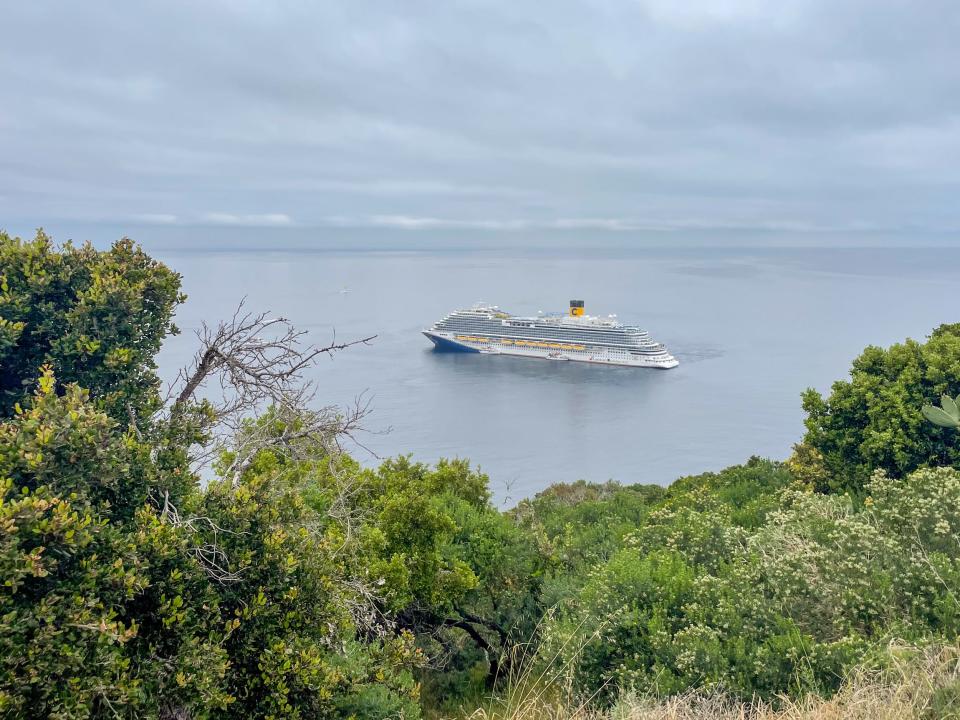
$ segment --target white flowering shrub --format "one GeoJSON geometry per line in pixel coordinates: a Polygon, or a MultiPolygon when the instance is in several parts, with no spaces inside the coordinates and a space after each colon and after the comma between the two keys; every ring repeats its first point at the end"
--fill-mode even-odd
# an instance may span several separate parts
{"type": "Polygon", "coordinates": [[[732,555],[746,544],[748,533],[744,528],[731,524],[729,514],[716,509],[700,510],[689,508],[664,508],[651,513],[643,527],[625,539],[625,544],[629,547],[649,552],[656,549],[665,549],[676,553],[693,565],[714,571],[727,562],[732,555]]]}
{"type": "Polygon", "coordinates": [[[919,470],[897,481],[878,472],[867,485],[863,499],[786,489],[778,494],[778,505],[755,530],[731,522],[732,510],[696,491],[691,508],[679,503],[650,513],[647,524],[627,539],[626,547],[592,572],[573,606],[549,621],[545,636],[554,640],[550,650],[566,662],[583,691],[613,696],[624,688],[664,694],[698,687],[766,697],[836,690],[846,672],[855,665],[883,662],[884,649],[895,639],[921,643],[956,639],[960,630],[960,472],[947,468],[919,470]]]}

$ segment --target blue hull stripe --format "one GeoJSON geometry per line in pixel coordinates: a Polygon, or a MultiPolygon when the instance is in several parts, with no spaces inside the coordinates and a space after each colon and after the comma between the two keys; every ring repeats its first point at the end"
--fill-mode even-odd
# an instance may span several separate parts
{"type": "Polygon", "coordinates": [[[428,333],[424,333],[434,344],[435,350],[445,352],[465,352],[478,353],[480,350],[451,340],[428,333]]]}

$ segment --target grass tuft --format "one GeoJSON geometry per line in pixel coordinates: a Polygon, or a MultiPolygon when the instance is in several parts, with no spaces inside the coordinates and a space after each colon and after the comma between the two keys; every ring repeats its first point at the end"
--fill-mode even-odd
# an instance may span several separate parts
{"type": "Polygon", "coordinates": [[[882,670],[859,669],[853,672],[837,694],[830,698],[810,696],[798,700],[785,698],[772,702],[738,700],[720,693],[691,692],[666,698],[658,698],[629,693],[624,693],[614,707],[607,710],[591,709],[589,699],[573,698],[566,682],[550,687],[528,683],[511,689],[500,698],[465,716],[469,720],[960,720],[960,645],[920,650],[908,648],[891,648],[889,666],[882,670]]]}

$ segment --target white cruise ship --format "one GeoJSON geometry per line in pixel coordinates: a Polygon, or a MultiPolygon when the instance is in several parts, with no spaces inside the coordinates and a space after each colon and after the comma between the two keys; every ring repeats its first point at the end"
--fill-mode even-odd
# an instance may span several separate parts
{"type": "Polygon", "coordinates": [[[584,315],[584,301],[572,300],[567,315],[541,315],[537,317],[518,317],[502,311],[496,306],[478,305],[468,310],[454,311],[423,332],[439,350],[511,355],[549,359],[665,369],[676,367],[678,362],[663,345],[652,340],[646,331],[616,322],[613,317],[603,318],[584,315]]]}

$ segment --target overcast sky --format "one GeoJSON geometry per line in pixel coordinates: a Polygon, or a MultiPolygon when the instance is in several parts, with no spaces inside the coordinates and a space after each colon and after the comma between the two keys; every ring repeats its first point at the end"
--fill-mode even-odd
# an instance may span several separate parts
{"type": "Polygon", "coordinates": [[[948,233],[960,230],[960,4],[954,0],[619,0],[377,1],[370,0],[97,2],[6,2],[0,18],[0,224],[70,222],[249,225],[526,228],[791,230],[803,233],[843,232],[948,233]]]}

